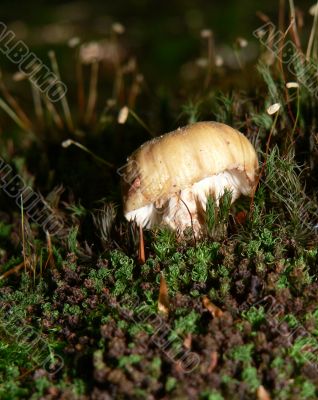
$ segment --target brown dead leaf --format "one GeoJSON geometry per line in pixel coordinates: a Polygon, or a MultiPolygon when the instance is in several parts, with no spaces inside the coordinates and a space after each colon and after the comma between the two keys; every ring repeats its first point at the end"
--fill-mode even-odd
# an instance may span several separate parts
{"type": "Polygon", "coordinates": [[[48,264],[49,264],[52,269],[55,269],[55,265],[53,252],[52,248],[51,237],[48,231],[46,231],[47,244],[48,256],[47,261],[46,261],[44,269],[46,268],[48,264]]]}
{"type": "Polygon", "coordinates": [[[247,219],[247,215],[246,211],[238,211],[240,212],[236,213],[235,218],[236,223],[240,225],[244,225],[245,224],[247,219]]]}
{"type": "Polygon", "coordinates": [[[271,400],[271,398],[267,391],[266,390],[263,385],[260,385],[257,390],[257,400],[271,400]]]}
{"type": "Polygon", "coordinates": [[[223,311],[218,307],[211,302],[207,296],[204,296],[202,300],[203,304],[203,305],[211,314],[214,318],[217,318],[222,317],[223,313],[223,311]]]}
{"type": "Polygon", "coordinates": [[[169,313],[169,302],[168,287],[165,279],[163,273],[161,273],[160,284],[159,295],[158,304],[158,308],[159,312],[164,313],[162,314],[168,315],[169,313]]]}
{"type": "Polygon", "coordinates": [[[146,260],[145,253],[145,247],[144,242],[143,229],[141,225],[139,228],[140,233],[139,238],[140,236],[139,243],[139,249],[138,260],[140,264],[145,264],[146,260]]]}
{"type": "Polygon", "coordinates": [[[216,351],[212,351],[211,354],[210,359],[210,363],[208,369],[208,373],[214,372],[213,371],[217,365],[218,359],[218,355],[216,351]]]}
{"type": "Polygon", "coordinates": [[[190,332],[185,338],[183,344],[184,347],[189,350],[191,349],[192,341],[192,336],[190,332]]]}

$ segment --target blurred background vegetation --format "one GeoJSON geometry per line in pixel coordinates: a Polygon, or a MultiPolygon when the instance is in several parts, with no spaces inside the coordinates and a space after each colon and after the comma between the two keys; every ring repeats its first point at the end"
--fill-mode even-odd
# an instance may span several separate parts
{"type": "MultiPolygon", "coordinates": [[[[220,119],[246,132],[242,116],[251,114],[247,100],[252,104],[264,88],[264,81],[256,66],[261,52],[261,47],[253,33],[267,18],[278,26],[279,9],[284,8],[285,29],[289,20],[289,0],[272,0],[256,2],[249,0],[232,1],[174,0],[165,3],[145,0],[72,2],[42,1],[21,2],[14,0],[1,2],[1,20],[51,69],[50,50],[55,52],[62,80],[68,88],[67,97],[73,125],[66,120],[61,103],[55,106],[63,121],[62,125],[55,124],[53,115],[41,99],[43,108],[50,116],[42,121],[35,107],[34,90],[28,81],[17,78],[17,66],[1,55],[2,81],[32,122],[32,135],[25,134],[0,110],[3,155],[9,160],[19,157],[24,159],[30,174],[36,177],[35,186],[46,193],[60,182],[82,199],[92,201],[107,195],[119,201],[118,176],[115,172],[92,162],[91,157],[74,148],[62,149],[61,142],[69,138],[79,141],[118,168],[124,163],[127,156],[140,144],[152,137],[142,125],[147,125],[154,136],[198,119],[220,119]],[[125,125],[119,125],[116,120],[120,109],[127,105],[134,110],[143,124],[137,123],[131,116],[125,125]],[[207,69],[209,42],[212,49],[215,64],[207,80],[207,69]],[[207,97],[217,100],[201,107],[207,97]],[[93,55],[98,52],[98,65],[94,64],[93,55]],[[212,42],[204,35],[211,31],[212,42]],[[242,95],[241,99],[236,101],[233,97],[242,95]],[[90,101],[93,107],[88,112],[90,101]]],[[[298,27],[302,38],[309,38],[313,17],[307,12],[313,2],[304,0],[295,4],[298,27]]],[[[262,100],[256,107],[255,112],[263,110],[262,100]]]]}
{"type": "MultiPolygon", "coordinates": [[[[123,39],[125,50],[133,54],[141,61],[143,72],[150,84],[155,83],[166,90],[178,88],[180,69],[180,65],[200,56],[201,46],[200,33],[204,28],[213,30],[217,50],[226,56],[227,62],[234,70],[236,65],[232,58],[231,50],[238,36],[246,38],[249,42],[254,42],[252,32],[262,24],[257,15],[257,10],[269,16],[272,21],[277,21],[279,4],[284,2],[277,0],[260,1],[244,0],[227,0],[223,1],[209,0],[174,0],[166,2],[143,0],[100,1],[96,0],[72,2],[52,1],[32,1],[23,3],[17,0],[9,1],[1,1],[2,21],[8,24],[13,31],[40,55],[44,56],[48,49],[54,48],[61,56],[59,62],[68,65],[70,74],[73,68],[68,59],[62,58],[66,51],[68,39],[77,36],[83,41],[102,39],[109,35],[113,23],[119,22],[124,25],[126,32],[123,39]]],[[[303,0],[299,4],[299,12],[304,18],[303,35],[309,35],[312,19],[307,12],[313,1],[303,0]]],[[[256,44],[249,49],[247,58],[251,61],[257,56],[257,48],[256,44]]],[[[242,86],[248,83],[240,80],[242,86]]],[[[288,9],[288,1],[286,0],[286,9],[288,9]]]]}

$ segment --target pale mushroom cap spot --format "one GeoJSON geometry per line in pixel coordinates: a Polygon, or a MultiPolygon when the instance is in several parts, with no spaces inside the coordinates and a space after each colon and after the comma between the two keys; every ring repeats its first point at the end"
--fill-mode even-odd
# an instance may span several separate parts
{"type": "Polygon", "coordinates": [[[250,194],[253,190],[258,169],[258,159],[254,148],[247,138],[238,131],[224,124],[215,122],[199,122],[176,130],[149,141],[145,143],[131,155],[128,159],[122,175],[124,212],[128,219],[132,219],[134,212],[144,207],[148,210],[161,207],[176,194],[180,193],[186,189],[192,189],[193,186],[206,178],[213,178],[210,186],[230,178],[226,175],[229,171],[240,172],[244,180],[240,188],[240,179],[235,181],[236,198],[242,193],[246,195],[250,194]],[[212,177],[219,175],[217,179],[212,177]]]}

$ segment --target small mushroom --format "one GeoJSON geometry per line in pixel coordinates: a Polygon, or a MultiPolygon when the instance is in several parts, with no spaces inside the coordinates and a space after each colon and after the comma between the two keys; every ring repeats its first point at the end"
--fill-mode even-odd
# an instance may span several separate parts
{"type": "Polygon", "coordinates": [[[175,230],[181,235],[187,227],[192,227],[195,233],[199,235],[204,232],[204,216],[208,197],[212,196],[217,202],[224,193],[226,189],[232,191],[232,203],[242,194],[251,196],[257,180],[258,160],[254,147],[243,134],[227,125],[215,122],[199,122],[187,126],[153,139],[143,144],[128,158],[125,166],[121,168],[124,214],[127,220],[131,221],[135,220],[138,225],[144,228],[150,228],[156,225],[166,225],[175,230]]]}

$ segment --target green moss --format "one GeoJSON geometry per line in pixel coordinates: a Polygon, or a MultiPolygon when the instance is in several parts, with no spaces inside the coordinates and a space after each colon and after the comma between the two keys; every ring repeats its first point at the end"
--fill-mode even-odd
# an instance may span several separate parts
{"type": "Polygon", "coordinates": [[[78,226],[74,226],[76,227],[72,227],[69,233],[68,238],[68,247],[70,252],[75,253],[76,253],[78,247],[77,240],[77,239],[79,228],[78,226]]]}
{"type": "Polygon", "coordinates": [[[174,325],[174,330],[176,334],[180,335],[184,335],[190,333],[194,333],[197,329],[197,324],[200,318],[200,314],[196,313],[195,311],[191,311],[190,313],[175,320],[174,325]]]}
{"type": "Polygon", "coordinates": [[[175,388],[177,384],[177,382],[176,378],[172,377],[168,377],[168,378],[165,385],[165,389],[168,393],[173,391],[175,388]]]}
{"type": "Polygon", "coordinates": [[[304,365],[306,363],[310,363],[317,364],[318,360],[317,352],[318,350],[318,343],[317,339],[309,334],[308,336],[302,337],[297,338],[293,344],[288,350],[288,352],[295,362],[300,366],[304,365]]]}
{"type": "Polygon", "coordinates": [[[204,392],[200,394],[200,399],[205,400],[224,400],[224,398],[221,394],[214,390],[210,390],[212,391],[204,391],[204,392]]]}
{"type": "Polygon", "coordinates": [[[3,221],[0,221],[0,240],[7,239],[10,234],[11,233],[12,225],[4,223],[3,221]]]}
{"type": "Polygon", "coordinates": [[[317,390],[316,391],[316,386],[311,382],[307,380],[306,380],[302,382],[301,386],[301,390],[300,395],[302,399],[312,399],[316,398],[317,390]]]}
{"type": "Polygon", "coordinates": [[[258,387],[259,387],[261,383],[258,377],[257,370],[255,367],[249,366],[245,366],[242,373],[242,379],[246,382],[249,387],[251,391],[256,391],[258,387]]]}
{"type": "Polygon", "coordinates": [[[242,316],[250,322],[254,329],[257,329],[260,325],[265,319],[266,318],[266,314],[265,310],[263,306],[257,307],[252,306],[249,310],[243,312],[242,315],[242,316]]]}
{"type": "Polygon", "coordinates": [[[142,356],[141,356],[137,354],[131,354],[133,355],[125,356],[121,357],[118,364],[119,368],[124,368],[127,366],[139,363],[142,359],[142,356]]]}
{"type": "Polygon", "coordinates": [[[252,361],[252,357],[254,348],[254,346],[251,342],[250,344],[243,345],[234,347],[230,352],[230,355],[234,360],[239,361],[246,363],[250,363],[252,361]]]}
{"type": "Polygon", "coordinates": [[[165,262],[168,257],[173,255],[175,251],[176,246],[175,233],[172,231],[168,229],[159,229],[157,232],[153,245],[154,251],[160,262],[165,262]]]}

